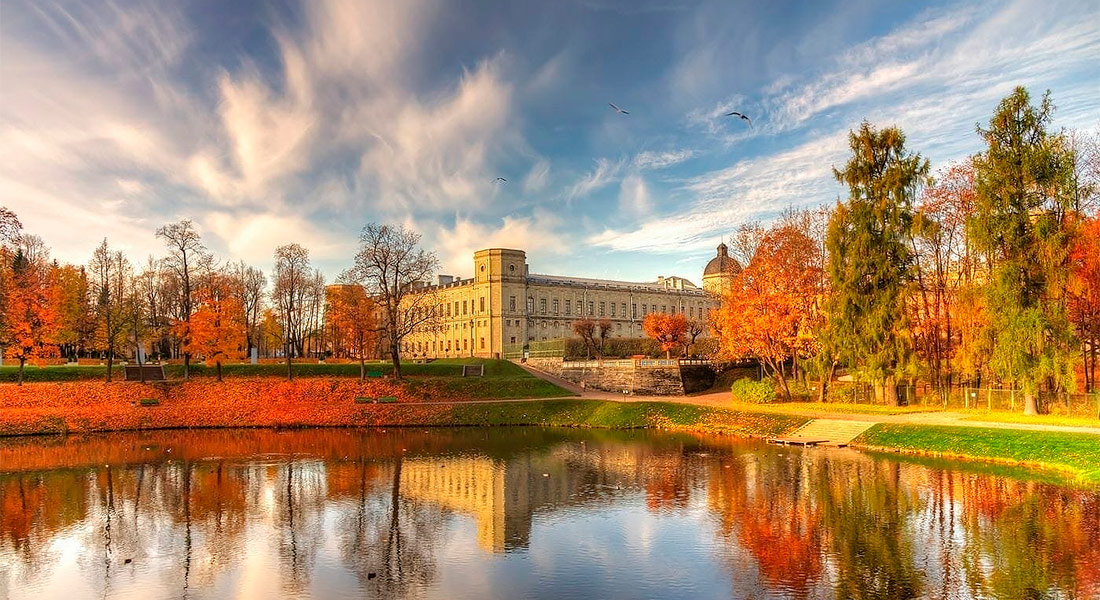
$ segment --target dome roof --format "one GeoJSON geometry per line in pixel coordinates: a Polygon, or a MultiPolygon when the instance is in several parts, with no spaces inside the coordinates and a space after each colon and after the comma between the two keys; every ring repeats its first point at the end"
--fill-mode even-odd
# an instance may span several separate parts
{"type": "Polygon", "coordinates": [[[737,275],[742,269],[738,261],[728,255],[728,247],[723,243],[718,246],[716,257],[709,261],[704,270],[703,277],[714,275],[724,274],[737,275]]]}

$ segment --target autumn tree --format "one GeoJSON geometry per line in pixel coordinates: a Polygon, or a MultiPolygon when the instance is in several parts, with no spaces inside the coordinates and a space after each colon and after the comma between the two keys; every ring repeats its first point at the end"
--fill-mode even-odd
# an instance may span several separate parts
{"type": "Polygon", "coordinates": [[[194,356],[202,356],[207,363],[214,362],[216,369],[217,381],[222,382],[222,363],[226,360],[239,357],[246,342],[244,314],[240,299],[236,297],[232,278],[226,274],[214,272],[205,276],[198,290],[196,308],[191,321],[190,335],[185,351],[194,356]]]}
{"type": "Polygon", "coordinates": [[[19,361],[18,384],[22,385],[26,362],[56,355],[57,317],[54,300],[50,297],[54,290],[51,284],[48,258],[44,250],[36,252],[32,249],[40,240],[31,236],[22,235],[16,247],[9,272],[10,276],[3,319],[5,324],[3,345],[5,354],[19,361]]]}
{"type": "Polygon", "coordinates": [[[598,329],[596,321],[587,318],[575,320],[572,324],[573,331],[577,336],[581,338],[586,350],[586,358],[592,357],[598,335],[598,329]]]}
{"type": "Polygon", "coordinates": [[[85,355],[94,334],[95,326],[93,318],[94,314],[86,270],[82,267],[67,264],[54,267],[52,277],[56,289],[54,295],[59,328],[57,340],[61,356],[72,357],[85,355]]]}
{"type": "MultiPolygon", "coordinates": [[[[168,249],[168,255],[165,259],[165,263],[174,274],[178,283],[176,303],[177,313],[175,330],[182,346],[187,346],[194,301],[195,283],[200,275],[211,268],[213,259],[202,242],[201,237],[191,220],[187,219],[160,227],[156,232],[157,237],[163,239],[168,249]]],[[[184,349],[184,379],[188,378],[191,355],[184,349]]]]}
{"type": "Polygon", "coordinates": [[[779,224],[766,232],[747,265],[733,281],[729,292],[724,298],[715,320],[721,351],[732,356],[757,358],[775,377],[786,399],[791,400],[790,388],[784,369],[785,362],[810,356],[817,349],[814,333],[819,315],[817,307],[821,291],[819,245],[801,228],[793,224],[779,224]]]}
{"type": "Polygon", "coordinates": [[[403,339],[414,332],[429,332],[438,327],[438,314],[436,295],[426,286],[439,264],[434,254],[419,247],[421,240],[420,234],[407,230],[402,226],[371,223],[361,231],[359,248],[355,256],[351,277],[363,286],[378,304],[380,321],[378,327],[384,336],[393,365],[393,378],[401,379],[400,357],[403,339]]]}
{"type": "Polygon", "coordinates": [[[658,342],[662,350],[666,352],[666,358],[670,358],[671,349],[678,346],[682,346],[688,327],[686,317],[681,313],[672,314],[662,312],[648,313],[643,322],[643,331],[651,338],[658,342]]]}
{"type": "Polygon", "coordinates": [[[326,309],[326,318],[330,321],[333,332],[333,340],[340,340],[351,355],[359,360],[360,370],[360,380],[364,380],[366,375],[365,362],[367,356],[373,346],[378,330],[376,315],[376,305],[362,286],[351,282],[355,279],[351,274],[345,273],[340,278],[341,284],[330,287],[326,309]]]}
{"type": "Polygon", "coordinates": [[[247,339],[246,356],[251,356],[253,348],[258,345],[259,326],[264,306],[264,299],[267,282],[264,273],[260,269],[247,265],[243,260],[230,266],[229,270],[235,289],[234,293],[241,301],[244,317],[244,322],[247,339]]]}
{"type": "MultiPolygon", "coordinates": [[[[975,195],[973,163],[968,160],[949,167],[937,175],[932,184],[925,188],[914,217],[912,234],[910,238],[915,268],[916,292],[912,297],[910,310],[916,352],[927,366],[932,386],[946,398],[951,385],[956,352],[964,335],[960,331],[960,325],[974,326],[971,322],[960,323],[958,318],[960,294],[970,300],[965,291],[975,287],[979,270],[984,266],[981,255],[973,251],[966,234],[966,223],[973,209],[975,195]]],[[[964,338],[973,342],[973,332],[967,331],[964,338]]]]}
{"type": "Polygon", "coordinates": [[[975,210],[966,230],[974,246],[990,254],[992,267],[986,291],[988,325],[993,345],[990,365],[995,375],[1023,391],[1025,415],[1040,413],[1039,393],[1042,388],[1053,393],[1072,384],[1073,332],[1066,312],[1066,291],[1076,189],[1073,183],[1074,157],[1064,136],[1047,132],[1055,111],[1048,91],[1037,106],[1032,105],[1027,89],[1019,87],[1001,102],[986,129],[977,128],[988,148],[975,158],[975,210]]]}
{"type": "Polygon", "coordinates": [[[1081,343],[1086,391],[1095,391],[1098,387],[1097,362],[1100,355],[1100,211],[1081,222],[1071,250],[1070,257],[1071,272],[1069,304],[1069,319],[1076,329],[1081,343]]]}
{"type": "Polygon", "coordinates": [[[121,251],[112,251],[105,238],[94,252],[88,267],[90,274],[90,291],[93,301],[96,327],[94,339],[96,347],[106,355],[107,366],[106,379],[108,383],[112,381],[113,362],[116,352],[125,339],[128,323],[128,298],[133,277],[131,265],[121,251]]]}
{"type": "Polygon", "coordinates": [[[280,318],[283,335],[283,349],[286,362],[288,380],[292,378],[292,356],[296,353],[301,357],[303,323],[305,316],[305,309],[313,275],[307,250],[299,244],[289,244],[277,247],[274,254],[275,264],[272,299],[280,318]]]}
{"type": "Polygon", "coordinates": [[[826,344],[828,353],[837,357],[875,385],[876,391],[890,404],[898,404],[897,381],[912,373],[912,343],[906,309],[913,273],[913,256],[908,241],[912,226],[914,198],[929,172],[929,162],[906,148],[904,133],[893,127],[877,130],[865,121],[857,132],[849,135],[851,157],[843,169],[834,169],[835,178],[849,188],[849,200],[838,205],[830,222],[827,243],[829,257],[828,270],[833,289],[829,299],[826,344]]]}

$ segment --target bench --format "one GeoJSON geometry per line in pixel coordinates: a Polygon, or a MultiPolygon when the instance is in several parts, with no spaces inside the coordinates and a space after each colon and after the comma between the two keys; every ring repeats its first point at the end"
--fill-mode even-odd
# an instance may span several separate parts
{"type": "Polygon", "coordinates": [[[124,377],[126,381],[141,381],[144,375],[144,381],[166,381],[164,369],[162,365],[126,365],[124,368],[124,377]]]}
{"type": "Polygon", "coordinates": [[[357,404],[386,403],[395,403],[399,400],[394,396],[387,396],[375,398],[373,397],[360,396],[355,398],[354,402],[357,404]]]}

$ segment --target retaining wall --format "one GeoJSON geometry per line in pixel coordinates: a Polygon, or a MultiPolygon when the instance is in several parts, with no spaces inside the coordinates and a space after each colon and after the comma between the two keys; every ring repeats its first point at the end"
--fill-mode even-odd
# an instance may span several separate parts
{"type": "Polygon", "coordinates": [[[708,389],[713,385],[715,374],[709,364],[682,364],[678,359],[643,359],[568,361],[558,358],[529,358],[527,364],[534,368],[553,374],[574,383],[601,390],[642,395],[680,395],[708,389]]]}

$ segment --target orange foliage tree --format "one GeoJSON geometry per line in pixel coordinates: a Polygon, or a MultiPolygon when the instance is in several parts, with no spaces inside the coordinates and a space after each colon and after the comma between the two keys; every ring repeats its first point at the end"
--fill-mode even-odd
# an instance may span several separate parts
{"type": "Polygon", "coordinates": [[[365,359],[376,341],[379,330],[376,317],[376,304],[367,294],[365,289],[360,285],[352,283],[345,284],[330,287],[327,291],[326,316],[332,330],[332,337],[334,345],[339,342],[349,355],[359,359],[360,367],[360,380],[364,380],[366,375],[365,366],[365,359]]]}
{"type": "Polygon", "coordinates": [[[207,362],[213,361],[216,366],[218,382],[222,381],[222,362],[230,358],[239,357],[246,342],[243,307],[240,301],[231,291],[233,287],[228,277],[214,272],[207,277],[198,294],[198,308],[191,317],[185,350],[189,355],[202,355],[207,362]]]}
{"type": "Polygon", "coordinates": [[[790,224],[781,224],[767,231],[748,265],[734,280],[717,314],[715,321],[721,350],[726,354],[738,357],[755,357],[771,370],[778,381],[785,397],[790,400],[791,394],[783,366],[788,360],[809,357],[816,349],[816,339],[812,332],[820,319],[819,304],[823,279],[821,271],[820,246],[800,227],[790,224]]]}
{"type": "Polygon", "coordinates": [[[1098,388],[1096,369],[1100,343],[1100,212],[1082,222],[1070,254],[1071,271],[1069,300],[1068,304],[1070,321],[1074,324],[1083,346],[1085,386],[1089,392],[1098,388]]]}
{"type": "Polygon", "coordinates": [[[21,246],[15,251],[10,270],[10,283],[7,287],[4,320],[4,347],[5,354],[19,361],[18,384],[22,385],[26,362],[54,356],[58,353],[55,341],[58,325],[58,319],[52,295],[53,288],[49,280],[50,272],[44,255],[32,257],[21,246]]]}
{"type": "Polygon", "coordinates": [[[683,345],[689,329],[688,322],[685,316],[681,313],[674,314],[658,312],[648,314],[643,321],[643,331],[651,338],[658,342],[666,354],[666,358],[670,358],[670,352],[672,348],[683,345]]]}

